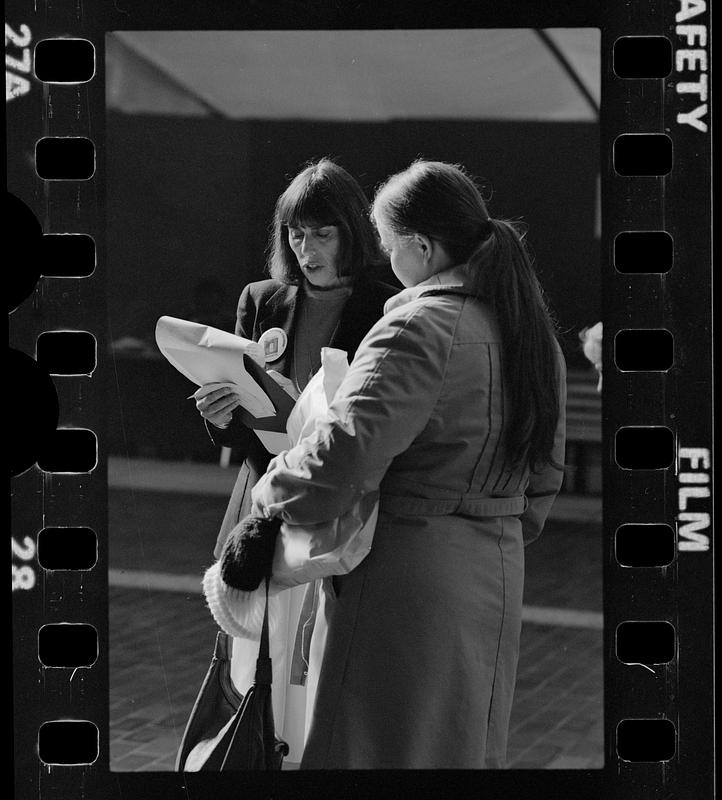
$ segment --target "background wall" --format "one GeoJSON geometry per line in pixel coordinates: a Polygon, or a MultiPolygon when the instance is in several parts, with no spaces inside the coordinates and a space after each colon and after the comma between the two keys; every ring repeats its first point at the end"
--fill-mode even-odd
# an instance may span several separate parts
{"type": "Polygon", "coordinates": [[[540,277],[562,328],[570,366],[586,364],[579,358],[577,331],[600,317],[598,244],[594,234],[598,141],[597,126],[589,123],[460,121],[409,121],[385,123],[357,123],[278,121],[229,121],[214,117],[197,118],[133,116],[110,112],[108,118],[107,142],[108,200],[108,297],[111,340],[130,335],[152,342],[155,322],[163,314],[183,316],[191,306],[194,283],[203,278],[216,276],[225,287],[224,312],[232,318],[239,293],[247,282],[262,278],[268,229],[276,199],[306,160],[325,155],[333,157],[355,175],[369,195],[383,178],[419,157],[461,162],[486,186],[492,215],[522,217],[529,227],[528,240],[535,254],[540,277]]]}
{"type": "MultiPolygon", "coordinates": [[[[237,297],[248,282],[264,278],[265,251],[275,200],[306,161],[325,155],[333,156],[357,178],[370,198],[378,183],[419,156],[462,163],[483,183],[493,216],[521,217],[528,226],[528,241],[535,255],[541,280],[560,325],[569,368],[590,369],[579,348],[578,330],[600,319],[599,254],[594,232],[598,149],[597,126],[589,123],[456,121],[411,121],[384,123],[356,123],[281,121],[231,121],[216,117],[192,118],[113,114],[108,115],[107,144],[108,199],[107,272],[109,340],[141,340],[146,346],[115,347],[108,396],[108,443],[111,454],[216,461],[218,457],[192,402],[186,399],[196,388],[161,357],[154,343],[155,322],[162,315],[192,318],[194,289],[199,280],[215,277],[222,285],[217,314],[198,321],[233,330],[237,297]]],[[[389,269],[382,277],[394,280],[389,269]]]]}

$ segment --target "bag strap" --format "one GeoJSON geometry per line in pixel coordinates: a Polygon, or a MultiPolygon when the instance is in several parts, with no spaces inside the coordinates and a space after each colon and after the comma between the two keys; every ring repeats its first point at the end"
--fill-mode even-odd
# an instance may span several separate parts
{"type": "Polygon", "coordinates": [[[265,684],[270,685],[272,682],[272,662],[270,657],[268,608],[269,602],[269,591],[270,575],[266,575],[265,582],[265,603],[264,614],[260,638],[259,654],[256,665],[254,684],[265,684]]]}

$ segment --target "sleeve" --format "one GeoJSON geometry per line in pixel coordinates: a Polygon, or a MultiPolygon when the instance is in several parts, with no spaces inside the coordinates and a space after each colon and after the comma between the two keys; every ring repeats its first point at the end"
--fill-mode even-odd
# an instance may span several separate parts
{"type": "MultiPolygon", "coordinates": [[[[254,437],[253,432],[240,421],[239,415],[234,412],[228,427],[222,428],[216,426],[206,420],[205,423],[208,434],[214,445],[238,448],[242,454],[246,453],[254,437]]],[[[237,306],[235,334],[244,338],[253,339],[253,335],[256,312],[256,304],[251,294],[251,284],[247,284],[242,291],[237,306]]]]}
{"type": "Polygon", "coordinates": [[[252,495],[255,508],[269,516],[281,516],[285,521],[300,524],[311,524],[330,521],[345,513],[366,494],[376,490],[393,459],[408,448],[427,425],[440,395],[453,337],[453,325],[442,318],[435,323],[419,307],[401,316],[387,316],[374,326],[362,343],[326,414],[317,420],[313,432],[290,450],[272,460],[266,473],[256,485],[252,495]]]}
{"type": "MultiPolygon", "coordinates": [[[[564,474],[563,468],[558,468],[548,463],[538,472],[531,472],[527,489],[525,493],[528,501],[527,507],[520,518],[522,528],[524,543],[526,545],[538,538],[542,531],[547,517],[560,490],[564,474]]],[[[560,349],[558,349],[559,401],[559,415],[552,452],[552,458],[558,465],[563,465],[565,460],[566,424],[566,366],[560,349]]]]}

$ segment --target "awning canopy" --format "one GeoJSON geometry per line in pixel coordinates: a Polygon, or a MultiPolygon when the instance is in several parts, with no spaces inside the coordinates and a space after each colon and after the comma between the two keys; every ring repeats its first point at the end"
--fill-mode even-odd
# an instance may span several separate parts
{"type": "Polygon", "coordinates": [[[152,31],[116,32],[107,35],[107,107],[131,114],[219,115],[231,119],[284,119],[374,121],[401,119],[463,119],[596,121],[600,92],[600,55],[598,29],[554,29],[541,32],[528,29],[487,29],[475,30],[289,31],[152,31]]]}

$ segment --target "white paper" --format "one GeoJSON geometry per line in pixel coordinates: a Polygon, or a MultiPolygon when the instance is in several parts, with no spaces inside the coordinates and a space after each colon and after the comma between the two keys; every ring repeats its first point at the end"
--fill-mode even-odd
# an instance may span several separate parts
{"type": "Polygon", "coordinates": [[[171,364],[190,380],[200,386],[212,383],[230,385],[240,398],[241,405],[256,418],[275,416],[275,410],[272,402],[243,366],[243,355],[248,355],[261,365],[265,363],[261,346],[254,341],[202,324],[163,315],[158,321],[156,327],[156,342],[161,352],[171,364]]]}

